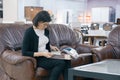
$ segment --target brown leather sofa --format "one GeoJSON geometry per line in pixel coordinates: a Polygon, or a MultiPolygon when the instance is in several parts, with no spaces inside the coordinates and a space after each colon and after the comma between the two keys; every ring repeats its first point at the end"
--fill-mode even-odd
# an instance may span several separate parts
{"type": "MultiPolygon", "coordinates": [[[[26,29],[27,28],[31,26],[31,24],[0,24],[0,80],[48,80],[48,75],[49,75],[48,71],[42,68],[36,68],[36,61],[35,59],[30,57],[22,56],[21,51],[22,41],[24,33],[26,29]]],[[[79,42],[75,36],[74,32],[69,28],[64,25],[58,24],[50,24],[48,28],[49,30],[50,28],[50,41],[52,45],[56,45],[57,46],[61,49],[65,47],[63,46],[70,46],[76,49],[79,54],[88,53],[90,53],[92,48],[91,46],[87,46],[85,45],[79,44],[79,42]]],[[[90,55],[86,56],[80,57],[79,58],[71,60],[72,64],[72,66],[77,66],[86,64],[91,63],[92,63],[92,56],[90,55]]],[[[61,80],[61,78],[59,79],[61,80]]]]}
{"type": "Polygon", "coordinates": [[[96,62],[101,61],[105,59],[120,59],[120,26],[118,26],[114,28],[110,33],[107,40],[107,45],[103,47],[96,48],[92,49],[93,57],[93,61],[96,62]]]}

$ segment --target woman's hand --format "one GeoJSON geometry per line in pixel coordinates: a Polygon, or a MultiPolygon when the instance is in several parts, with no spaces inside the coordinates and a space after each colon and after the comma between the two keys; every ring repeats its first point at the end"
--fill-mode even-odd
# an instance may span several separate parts
{"type": "Polygon", "coordinates": [[[47,58],[49,58],[53,56],[53,54],[49,52],[35,52],[34,55],[36,57],[43,56],[47,58]]]}
{"type": "Polygon", "coordinates": [[[61,51],[55,46],[50,45],[51,50],[56,51],[61,51]]]}
{"type": "Polygon", "coordinates": [[[43,52],[43,56],[47,58],[49,58],[53,56],[54,55],[48,52],[43,52]]]}

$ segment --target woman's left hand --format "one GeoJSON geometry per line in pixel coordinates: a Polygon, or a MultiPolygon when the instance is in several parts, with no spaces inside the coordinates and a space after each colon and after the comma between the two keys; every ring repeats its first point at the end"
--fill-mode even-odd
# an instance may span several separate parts
{"type": "Polygon", "coordinates": [[[51,50],[56,51],[61,51],[55,46],[50,45],[51,50]]]}

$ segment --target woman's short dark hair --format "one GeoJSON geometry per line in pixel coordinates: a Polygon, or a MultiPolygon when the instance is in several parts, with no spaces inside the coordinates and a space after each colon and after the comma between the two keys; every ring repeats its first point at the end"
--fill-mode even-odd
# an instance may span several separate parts
{"type": "Polygon", "coordinates": [[[43,11],[38,12],[35,17],[34,17],[32,21],[34,26],[38,27],[36,26],[38,26],[38,22],[50,22],[51,20],[50,14],[46,11],[43,10],[43,11]]]}

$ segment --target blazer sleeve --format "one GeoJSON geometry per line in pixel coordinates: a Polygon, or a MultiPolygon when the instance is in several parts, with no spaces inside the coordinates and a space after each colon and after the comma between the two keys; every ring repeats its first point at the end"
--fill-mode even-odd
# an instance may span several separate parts
{"type": "Polygon", "coordinates": [[[27,31],[26,31],[23,38],[22,49],[22,55],[24,56],[28,56],[33,57],[34,53],[35,52],[31,50],[31,37],[32,35],[27,31]]]}

